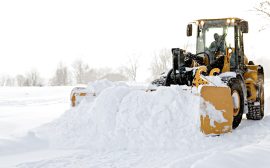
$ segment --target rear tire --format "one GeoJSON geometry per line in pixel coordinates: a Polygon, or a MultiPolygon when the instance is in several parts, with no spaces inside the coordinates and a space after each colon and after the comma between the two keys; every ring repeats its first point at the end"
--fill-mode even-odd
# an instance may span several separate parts
{"type": "Polygon", "coordinates": [[[231,94],[234,99],[234,101],[233,99],[234,105],[233,120],[232,127],[233,129],[237,128],[241,122],[243,113],[244,111],[244,96],[241,83],[242,83],[242,81],[236,78],[232,78],[228,83],[228,85],[231,89],[231,94]]]}
{"type": "Polygon", "coordinates": [[[249,111],[246,115],[247,119],[252,120],[261,120],[264,116],[264,74],[262,69],[262,72],[259,72],[258,77],[258,91],[259,89],[258,101],[260,102],[260,106],[258,107],[251,105],[249,105],[249,111]]]}

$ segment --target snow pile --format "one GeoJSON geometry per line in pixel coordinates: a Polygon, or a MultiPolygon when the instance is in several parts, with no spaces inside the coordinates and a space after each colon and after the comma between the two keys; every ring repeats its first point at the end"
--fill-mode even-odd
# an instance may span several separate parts
{"type": "Polygon", "coordinates": [[[96,86],[95,91],[99,91],[98,97],[91,99],[86,99],[77,107],[73,108],[65,113],[62,117],[36,130],[36,136],[49,140],[50,146],[65,148],[85,148],[105,150],[106,149],[129,149],[133,150],[148,149],[176,149],[188,147],[184,145],[201,138],[203,136],[200,132],[199,124],[200,100],[202,99],[194,94],[190,94],[191,90],[184,91],[180,86],[164,87],[160,87],[154,92],[146,92],[124,84],[103,82],[97,84],[95,83],[88,86],[93,88],[96,86]],[[106,86],[101,89],[97,88],[99,86],[106,86]]]}
{"type": "Polygon", "coordinates": [[[88,84],[87,90],[92,93],[96,93],[94,94],[98,95],[105,89],[109,87],[110,87],[122,84],[123,85],[125,84],[123,83],[115,83],[108,80],[102,80],[98,81],[89,83],[89,86],[88,84]]]}

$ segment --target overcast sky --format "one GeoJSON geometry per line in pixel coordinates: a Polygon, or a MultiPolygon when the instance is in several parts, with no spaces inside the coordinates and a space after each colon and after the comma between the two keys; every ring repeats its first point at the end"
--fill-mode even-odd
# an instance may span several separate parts
{"type": "MultiPolygon", "coordinates": [[[[55,69],[57,64],[61,61],[68,65],[78,58],[82,59],[92,67],[117,67],[125,64],[129,56],[138,56],[141,68],[139,80],[144,78],[143,74],[146,72],[150,62],[155,52],[163,48],[182,47],[186,39],[185,34],[186,24],[190,21],[200,18],[204,18],[229,17],[234,16],[243,18],[250,21],[250,25],[251,41],[264,35],[258,35],[258,29],[262,25],[264,20],[258,18],[255,13],[250,11],[256,4],[256,0],[229,0],[225,1],[209,0],[200,1],[190,0],[186,1],[178,0],[166,0],[162,1],[154,0],[136,0],[132,1],[124,0],[106,0],[86,1],[78,0],[74,1],[66,0],[46,0],[41,1],[37,0],[1,0],[0,3],[0,74],[12,74],[24,73],[34,68],[38,69],[43,76],[50,77],[55,69]]],[[[250,53],[253,57],[256,47],[254,47],[250,53]]],[[[269,29],[263,32],[268,33],[269,29]]]]}

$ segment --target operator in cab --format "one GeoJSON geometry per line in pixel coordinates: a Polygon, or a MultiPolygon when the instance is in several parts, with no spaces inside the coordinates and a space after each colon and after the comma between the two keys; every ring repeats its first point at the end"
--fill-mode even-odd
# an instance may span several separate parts
{"type": "Polygon", "coordinates": [[[217,33],[215,33],[214,36],[214,40],[211,44],[209,48],[210,55],[209,53],[210,60],[210,64],[207,67],[207,68],[209,72],[214,68],[220,68],[218,69],[222,70],[224,64],[225,48],[225,40],[226,34],[224,34],[221,36],[217,33]]]}

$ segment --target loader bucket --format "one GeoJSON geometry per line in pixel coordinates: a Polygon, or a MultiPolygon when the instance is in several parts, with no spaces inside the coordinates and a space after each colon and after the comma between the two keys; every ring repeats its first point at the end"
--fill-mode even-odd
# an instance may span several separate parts
{"type": "Polygon", "coordinates": [[[87,93],[81,92],[83,93],[72,93],[71,96],[71,106],[74,107],[78,105],[80,100],[82,99],[80,98],[86,96],[87,93]]]}
{"type": "Polygon", "coordinates": [[[96,94],[88,91],[86,87],[76,87],[72,89],[70,97],[71,105],[73,107],[78,106],[81,101],[84,97],[91,96],[96,96],[96,94]]]}
{"type": "Polygon", "coordinates": [[[201,96],[205,101],[201,101],[200,107],[205,111],[201,113],[200,120],[201,122],[200,127],[201,125],[201,130],[204,134],[209,135],[219,135],[224,133],[231,132],[232,128],[233,116],[233,100],[231,95],[231,91],[229,87],[206,86],[205,86],[201,86],[200,92],[201,96]],[[206,108],[206,104],[207,102],[213,105],[215,109],[214,111],[208,108],[206,108]]]}

